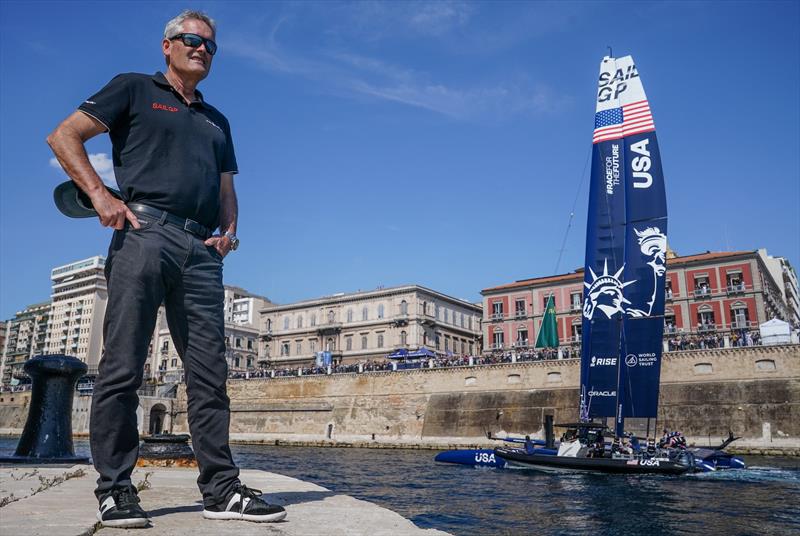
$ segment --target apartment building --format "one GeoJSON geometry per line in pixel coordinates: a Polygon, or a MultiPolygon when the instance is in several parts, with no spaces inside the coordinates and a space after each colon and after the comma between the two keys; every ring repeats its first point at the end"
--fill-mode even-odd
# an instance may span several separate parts
{"type": "MultiPolygon", "coordinates": [[[[665,337],[683,334],[729,333],[733,330],[756,329],[759,324],[773,318],[788,320],[792,318],[791,296],[797,294],[796,278],[787,292],[783,264],[761,249],[756,251],[712,252],[686,256],[668,255],[666,281],[665,337]]],[[[581,340],[584,275],[582,268],[572,273],[523,280],[483,290],[483,338],[485,351],[503,351],[533,347],[541,324],[547,299],[552,293],[555,301],[560,345],[579,345],[581,340]]]]}
{"type": "Polygon", "coordinates": [[[2,361],[0,361],[0,385],[6,386],[12,383],[12,378],[20,372],[24,363],[31,357],[45,353],[45,343],[47,336],[47,328],[50,311],[51,303],[49,301],[31,305],[16,313],[14,318],[4,322],[2,350],[2,361]]]}
{"type": "Polygon", "coordinates": [[[51,304],[44,354],[66,354],[76,357],[88,365],[90,373],[96,372],[102,353],[103,343],[102,328],[108,297],[104,271],[106,258],[102,256],[96,256],[54,268],[50,278],[52,283],[51,304]]]}
{"type": "Polygon", "coordinates": [[[481,306],[417,285],[409,285],[362,292],[341,293],[310,300],[272,307],[261,311],[261,354],[266,364],[274,367],[312,364],[318,351],[330,351],[336,363],[345,363],[385,358],[392,351],[402,348],[413,350],[425,347],[441,355],[478,353],[481,347],[480,326],[481,306]]]}

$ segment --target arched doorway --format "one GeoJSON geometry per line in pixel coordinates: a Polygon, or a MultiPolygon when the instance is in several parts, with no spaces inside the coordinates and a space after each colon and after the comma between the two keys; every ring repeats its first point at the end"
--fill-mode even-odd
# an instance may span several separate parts
{"type": "Polygon", "coordinates": [[[159,403],[154,405],[150,410],[149,431],[150,435],[157,435],[162,433],[163,431],[166,413],[166,409],[164,405],[159,403]]]}

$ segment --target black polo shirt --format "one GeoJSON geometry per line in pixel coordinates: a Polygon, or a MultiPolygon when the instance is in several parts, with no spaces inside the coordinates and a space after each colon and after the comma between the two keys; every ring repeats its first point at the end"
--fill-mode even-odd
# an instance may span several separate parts
{"type": "Polygon", "coordinates": [[[204,101],[197,91],[199,100],[188,105],[160,71],[153,75],[130,73],[118,75],[102,89],[79,106],[79,110],[98,120],[108,129],[112,143],[114,171],[119,188],[126,202],[140,202],[185,218],[191,218],[214,230],[219,225],[220,193],[220,173],[238,173],[229,123],[222,113],[204,101]]]}

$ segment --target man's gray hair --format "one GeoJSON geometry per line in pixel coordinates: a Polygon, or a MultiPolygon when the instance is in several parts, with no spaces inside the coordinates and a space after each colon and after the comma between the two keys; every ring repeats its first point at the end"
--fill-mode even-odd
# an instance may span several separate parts
{"type": "Polygon", "coordinates": [[[168,22],[164,31],[164,38],[169,39],[182,32],[182,23],[188,19],[195,19],[203,22],[211,28],[213,33],[216,33],[216,22],[203,12],[191,10],[185,10],[168,22]]]}

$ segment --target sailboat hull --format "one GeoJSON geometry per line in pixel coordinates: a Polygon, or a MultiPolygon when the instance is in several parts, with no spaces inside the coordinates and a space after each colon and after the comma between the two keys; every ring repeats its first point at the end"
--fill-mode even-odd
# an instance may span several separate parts
{"type": "Polygon", "coordinates": [[[495,455],[504,459],[512,466],[536,469],[544,471],[613,473],[618,474],[654,474],[679,475],[693,470],[693,460],[690,456],[686,461],[678,461],[654,459],[635,459],[629,460],[621,459],[573,457],[553,455],[529,454],[520,449],[496,448],[495,455]]]}

